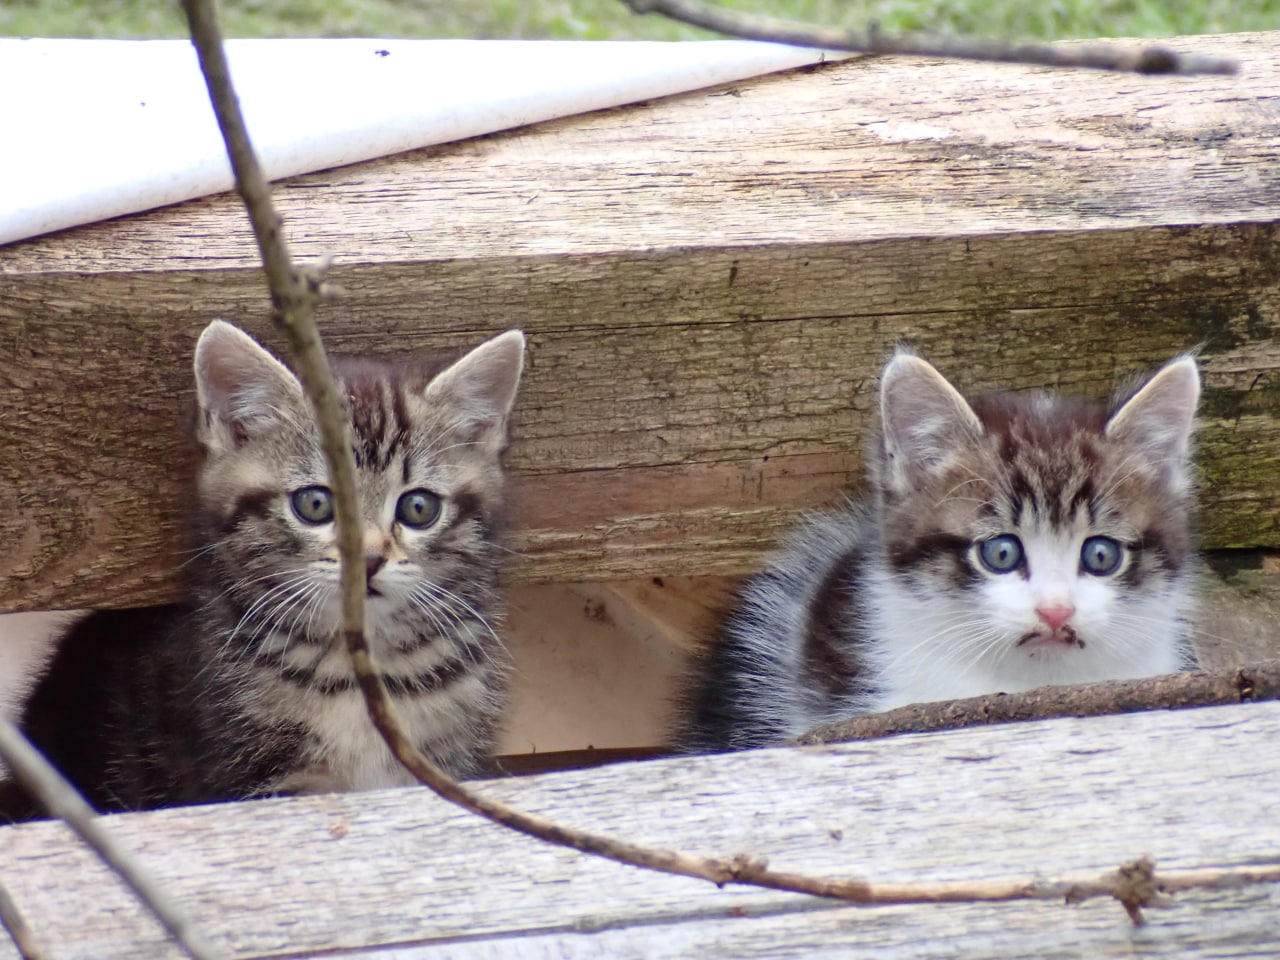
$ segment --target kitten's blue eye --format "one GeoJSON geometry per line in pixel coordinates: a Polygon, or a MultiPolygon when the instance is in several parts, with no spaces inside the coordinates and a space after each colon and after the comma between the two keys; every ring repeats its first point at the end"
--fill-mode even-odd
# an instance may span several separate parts
{"type": "Polygon", "coordinates": [[[296,516],[305,523],[319,525],[331,522],[335,516],[331,491],[325,486],[311,486],[295,490],[291,496],[291,506],[296,516]]]}
{"type": "Polygon", "coordinates": [[[439,517],[441,512],[441,500],[436,494],[424,489],[415,489],[402,494],[396,505],[396,519],[406,526],[416,528],[430,527],[439,517]]]}
{"type": "Polygon", "coordinates": [[[994,537],[979,544],[978,553],[982,564],[993,573],[1000,574],[1009,573],[1019,568],[1023,558],[1023,547],[1017,536],[1005,534],[994,537]]]}
{"type": "Polygon", "coordinates": [[[1095,536],[1085,540],[1081,553],[1081,565],[1086,572],[1096,576],[1106,576],[1115,572],[1120,565],[1123,555],[1122,546],[1115,540],[1109,537],[1095,536]]]}

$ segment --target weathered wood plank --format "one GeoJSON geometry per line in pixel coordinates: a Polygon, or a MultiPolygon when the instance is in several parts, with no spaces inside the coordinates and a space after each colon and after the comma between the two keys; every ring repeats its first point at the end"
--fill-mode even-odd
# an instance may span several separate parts
{"type": "MultiPolygon", "coordinates": [[[[1280,949],[1280,888],[1179,896],[1173,908],[1149,911],[1150,927],[1134,932],[1117,904],[850,908],[767,891],[727,888],[622,867],[537,843],[464,815],[419,789],[259,802],[115,817],[111,825],[152,864],[180,899],[236,958],[359,954],[360,949],[395,949],[397,956],[615,956],[800,956],[825,949],[875,949],[878,956],[1128,956],[1147,949],[1184,957],[1275,955],[1280,949]]],[[[1101,872],[1148,853],[1165,869],[1240,865],[1280,857],[1280,753],[1271,748],[1280,732],[1280,702],[1025,724],[838,746],[635,763],[484,784],[494,794],[577,825],[698,851],[766,855],[775,867],[898,881],[1047,877],[1074,871],[1101,872]]],[[[58,960],[174,957],[149,920],[60,825],[45,823],[0,829],[0,876],[58,960]]],[[[0,959],[14,954],[0,942],[0,959]]]]}
{"type": "MultiPolygon", "coordinates": [[[[1052,230],[1113,229],[1140,224],[1257,222],[1272,219],[1278,171],[1258,163],[1273,158],[1280,102],[1275,85],[1280,36],[1273,32],[1173,39],[1171,46],[1239,57],[1243,66],[1238,77],[1157,77],[891,57],[854,59],[436,147],[288,181],[278,193],[293,243],[304,257],[336,253],[349,263],[445,262],[511,256],[708,248],[1052,230]]],[[[115,272],[153,269],[159,260],[201,270],[257,266],[256,246],[231,197],[208,199],[8,248],[26,272],[115,272]],[[156,238],[186,243],[186,250],[153,248],[156,238]]],[[[556,276],[556,264],[527,264],[556,276]]]]}
{"type": "MultiPolygon", "coordinates": [[[[1103,960],[1147,955],[1186,958],[1271,958],[1277,947],[1274,919],[1280,900],[1267,890],[1251,889],[1224,893],[1198,893],[1179,899],[1179,919],[1136,931],[1126,929],[1114,905],[1090,904],[1068,910],[1057,904],[1037,904],[1015,909],[939,906],[928,913],[915,909],[789,911],[779,914],[743,912],[740,916],[634,927],[592,929],[589,923],[572,932],[465,941],[445,946],[420,946],[394,950],[394,960],[427,960],[444,956],[464,960],[503,960],[518,955],[522,960],[598,958],[605,960],[647,960],[654,957],[694,957],[712,960],[805,960],[816,957],[869,956],[918,960],[1028,960],[1103,960]]],[[[322,955],[344,960],[387,960],[386,951],[356,951],[322,955]]]]}
{"type": "MultiPolygon", "coordinates": [[[[1115,375],[1203,343],[1207,374],[1203,451],[1204,538],[1209,546],[1280,545],[1280,280],[1280,174],[1274,132],[1280,119],[1280,33],[1181,41],[1244,59],[1241,78],[1139,78],[885,59],[854,61],[536,127],[292,180],[277,191],[300,255],[338,254],[332,276],[347,296],[324,311],[325,330],[340,347],[381,352],[468,342],[509,325],[529,330],[532,350],[511,453],[522,579],[550,581],[670,574],[740,573],[756,565],[782,525],[856,480],[875,373],[894,340],[910,339],[962,383],[1105,390],[1115,375]]],[[[262,283],[236,201],[228,195],[0,249],[0,543],[0,609],[147,603],[175,596],[187,458],[182,441],[193,338],[217,314],[267,336],[262,283]]]]}

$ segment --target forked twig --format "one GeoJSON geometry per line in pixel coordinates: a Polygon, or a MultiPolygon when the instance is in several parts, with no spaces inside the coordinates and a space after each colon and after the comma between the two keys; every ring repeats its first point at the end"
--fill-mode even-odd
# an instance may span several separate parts
{"type": "Polygon", "coordinates": [[[0,755],[9,766],[13,776],[56,817],[64,821],[98,857],[126,883],[139,899],[159,920],[171,937],[195,960],[210,960],[219,955],[204,937],[191,919],[169,896],[160,883],[104,825],[98,814],[7,718],[0,717],[0,755]]]}
{"type": "Polygon", "coordinates": [[[622,0],[636,14],[656,13],[677,21],[730,36],[814,48],[877,54],[888,54],[1156,74],[1201,74],[1234,75],[1239,70],[1235,60],[1211,56],[1179,53],[1167,47],[1094,43],[1061,45],[1016,44],[971,37],[931,37],[912,35],[893,36],[874,28],[865,31],[812,24],[734,10],[696,0],[622,0]]]}
{"type": "MultiPolygon", "coordinates": [[[[344,481],[333,483],[343,576],[343,631],[353,667],[373,723],[394,755],[418,780],[446,800],[494,822],[545,841],[634,866],[706,880],[721,885],[732,883],[820,896],[864,904],[962,902],[1070,898],[1073,902],[1103,895],[1118,898],[1140,923],[1142,907],[1154,904],[1164,881],[1147,861],[1130,864],[1107,876],[1040,883],[1023,881],[926,884],[876,884],[854,879],[827,879],[769,870],[765,860],[748,856],[708,858],[574,829],[489,798],[453,780],[421,753],[409,739],[373,663],[363,628],[363,573],[360,565],[356,502],[350,449],[311,309],[315,298],[292,268],[266,183],[252,153],[223,55],[211,0],[182,0],[232,162],[238,186],[263,251],[278,316],[295,342],[307,347],[295,352],[295,364],[320,418],[331,475],[344,481]]],[[[1280,865],[1206,872],[1199,878],[1203,884],[1226,885],[1280,881],[1280,865]]]]}

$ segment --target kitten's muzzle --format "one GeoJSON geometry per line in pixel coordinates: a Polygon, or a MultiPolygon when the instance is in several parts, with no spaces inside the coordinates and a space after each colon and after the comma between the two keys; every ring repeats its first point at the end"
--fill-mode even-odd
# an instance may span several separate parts
{"type": "Polygon", "coordinates": [[[1017,647],[1077,647],[1084,650],[1085,643],[1079,636],[1075,629],[1070,626],[1063,626],[1057,629],[1047,631],[1042,629],[1029,632],[1023,635],[1017,643],[1017,647]]]}
{"type": "Polygon", "coordinates": [[[368,596],[382,596],[381,592],[373,586],[373,579],[386,563],[386,557],[380,553],[365,553],[365,561],[367,592],[368,596]]]}
{"type": "Polygon", "coordinates": [[[1075,607],[1069,604],[1047,604],[1035,607],[1035,611],[1043,626],[1039,629],[1027,633],[1018,641],[1018,646],[1030,645],[1035,646],[1074,646],[1082,649],[1085,645],[1075,630],[1068,622],[1075,614],[1075,607]]]}

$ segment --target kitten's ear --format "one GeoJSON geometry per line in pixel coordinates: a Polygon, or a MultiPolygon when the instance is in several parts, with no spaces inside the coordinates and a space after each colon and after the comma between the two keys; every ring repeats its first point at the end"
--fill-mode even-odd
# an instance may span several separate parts
{"type": "Polygon", "coordinates": [[[199,438],[213,451],[233,449],[266,425],[278,423],[306,403],[302,388],[294,374],[246,333],[223,320],[214,320],[203,331],[196,346],[194,365],[199,414],[199,438]]]}
{"type": "Polygon", "coordinates": [[[1196,360],[1191,356],[1183,356],[1168,363],[1117,408],[1108,420],[1104,431],[1107,438],[1134,445],[1145,451],[1154,463],[1161,464],[1179,464],[1187,458],[1200,391],[1200,379],[1196,360]]]}
{"type": "Polygon", "coordinates": [[[973,442],[983,434],[981,422],[963,396],[929,363],[907,351],[899,350],[886,366],[881,376],[880,413],[884,459],[882,481],[901,494],[913,489],[949,462],[957,446],[973,442]]]}
{"type": "Polygon", "coordinates": [[[500,446],[505,444],[507,420],[514,404],[524,362],[525,337],[520,330],[510,330],[476,347],[430,381],[423,394],[429,402],[447,407],[456,417],[453,427],[473,442],[490,442],[500,446]]]}

